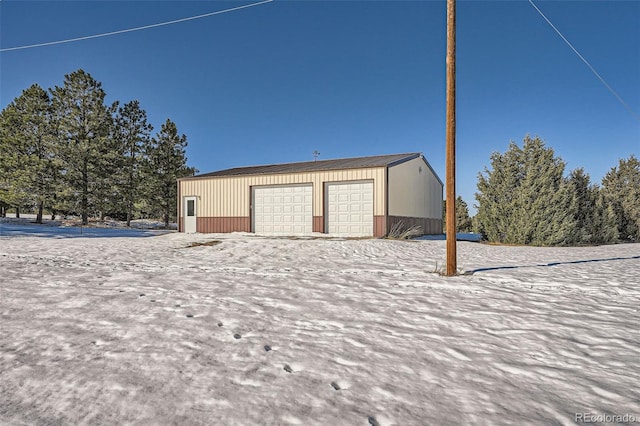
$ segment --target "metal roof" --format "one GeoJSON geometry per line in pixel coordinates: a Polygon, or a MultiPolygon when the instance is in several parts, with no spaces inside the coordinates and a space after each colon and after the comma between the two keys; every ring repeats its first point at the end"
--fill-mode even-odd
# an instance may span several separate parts
{"type": "Polygon", "coordinates": [[[406,153],[404,154],[397,154],[350,158],[290,163],[258,166],[243,167],[227,169],[193,176],[192,178],[198,178],[232,176],[292,173],[347,169],[379,167],[389,167],[421,156],[421,153],[406,153]]]}

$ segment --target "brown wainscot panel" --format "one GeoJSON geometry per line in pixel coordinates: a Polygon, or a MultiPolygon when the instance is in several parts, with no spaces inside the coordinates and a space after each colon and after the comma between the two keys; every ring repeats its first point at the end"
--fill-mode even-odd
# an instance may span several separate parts
{"type": "Polygon", "coordinates": [[[430,235],[442,233],[442,219],[424,218],[409,217],[395,216],[389,216],[387,220],[387,230],[389,230],[398,222],[402,221],[406,227],[411,227],[416,225],[421,227],[424,234],[430,235]]]}
{"type": "Polygon", "coordinates": [[[324,216],[313,216],[313,225],[312,231],[315,232],[324,233],[324,216]]]}
{"type": "Polygon", "coordinates": [[[378,215],[380,216],[374,216],[374,237],[379,237],[377,238],[383,237],[387,234],[386,219],[387,218],[383,215],[378,215]]]}
{"type": "Polygon", "coordinates": [[[197,223],[196,228],[198,233],[219,233],[242,232],[250,232],[250,217],[197,217],[197,223]]]}
{"type": "Polygon", "coordinates": [[[430,234],[440,234],[444,233],[443,226],[443,220],[441,219],[430,219],[432,222],[432,226],[430,234]]]}

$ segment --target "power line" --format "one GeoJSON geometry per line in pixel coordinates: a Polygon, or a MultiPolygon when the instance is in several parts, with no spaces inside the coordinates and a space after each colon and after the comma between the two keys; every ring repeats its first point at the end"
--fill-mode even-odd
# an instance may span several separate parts
{"type": "Polygon", "coordinates": [[[604,79],[595,69],[578,51],[569,41],[554,25],[534,3],[533,0],[528,0],[529,2],[535,9],[545,20],[553,29],[573,51],[588,67],[592,72],[631,114],[634,115],[637,120],[640,121],[640,115],[631,108],[624,100],[604,79]]]}
{"type": "Polygon", "coordinates": [[[203,18],[247,8],[271,2],[274,0],[264,0],[259,2],[204,14],[174,20],[165,22],[138,27],[98,34],[62,40],[50,42],[0,49],[0,52],[34,48],[79,41],[109,36],[164,26],[203,18]]]}

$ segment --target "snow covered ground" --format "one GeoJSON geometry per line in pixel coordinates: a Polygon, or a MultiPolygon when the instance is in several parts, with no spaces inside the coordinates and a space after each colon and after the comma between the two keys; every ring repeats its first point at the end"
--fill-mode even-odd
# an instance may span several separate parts
{"type": "MultiPolygon", "coordinates": [[[[15,218],[15,214],[9,214],[4,218],[0,218],[0,236],[32,235],[36,236],[57,238],[80,237],[131,237],[152,236],[165,234],[169,231],[162,230],[164,223],[156,220],[140,219],[131,221],[130,227],[126,227],[126,222],[112,220],[98,221],[93,221],[88,225],[82,226],[79,218],[64,219],[59,217],[52,221],[49,217],[43,218],[43,224],[35,224],[36,214],[22,214],[20,218],[15,218]]],[[[172,223],[169,228],[176,229],[176,224],[172,223]]]]}
{"type": "Polygon", "coordinates": [[[432,272],[444,265],[445,241],[417,241],[267,238],[247,234],[189,235],[172,233],[148,238],[46,238],[26,235],[0,236],[0,424],[248,424],[397,425],[458,424],[571,424],[580,419],[625,423],[640,422],[640,244],[576,248],[505,247],[463,242],[458,244],[459,264],[467,274],[448,279],[432,272]]]}

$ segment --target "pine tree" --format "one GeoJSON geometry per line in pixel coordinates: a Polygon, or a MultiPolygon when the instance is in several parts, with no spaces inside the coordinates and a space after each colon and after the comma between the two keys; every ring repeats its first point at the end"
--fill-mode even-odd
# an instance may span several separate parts
{"type": "Polygon", "coordinates": [[[543,141],[538,138],[525,137],[523,149],[525,161],[525,174],[519,193],[517,211],[519,212],[518,229],[522,231],[521,236],[521,242],[525,244],[542,245],[567,245],[573,241],[575,234],[575,211],[571,203],[572,197],[571,188],[563,175],[566,164],[559,158],[554,156],[554,151],[550,148],[546,148],[543,141]]]}
{"type": "Polygon", "coordinates": [[[129,226],[133,217],[134,207],[141,197],[142,173],[141,169],[146,159],[146,149],[150,143],[150,133],[153,128],[147,121],[146,112],[141,108],[138,100],[127,103],[119,109],[115,121],[115,136],[118,140],[120,152],[122,153],[120,170],[118,174],[119,179],[118,186],[123,209],[126,213],[127,226],[129,226]]]}
{"type": "Polygon", "coordinates": [[[176,125],[168,118],[160,131],[151,141],[147,148],[147,155],[148,159],[146,166],[147,191],[149,203],[153,206],[157,206],[157,210],[161,213],[166,227],[168,228],[170,220],[175,218],[177,207],[177,179],[182,177],[191,176],[197,171],[193,168],[187,167],[186,162],[186,153],[187,139],[185,135],[179,135],[176,125]]]}
{"type": "Polygon", "coordinates": [[[477,198],[478,204],[478,221],[484,237],[491,241],[515,244],[550,245],[566,245],[571,243],[576,233],[575,213],[572,204],[573,197],[571,187],[563,176],[565,165],[561,159],[554,156],[553,149],[546,148],[542,139],[526,136],[521,150],[513,141],[505,154],[494,153],[491,157],[492,163],[492,170],[485,168],[485,172],[479,175],[477,198]]]}
{"type": "Polygon", "coordinates": [[[457,221],[456,226],[457,232],[466,233],[472,232],[472,221],[469,215],[468,205],[460,195],[456,199],[456,219],[457,221]]]}
{"type": "Polygon", "coordinates": [[[613,205],[607,202],[604,192],[601,188],[595,187],[594,195],[594,215],[592,227],[593,243],[598,244],[604,244],[616,242],[619,238],[619,233],[617,223],[617,217],[613,205]]]}
{"type": "Polygon", "coordinates": [[[640,240],[640,162],[633,154],[627,159],[621,159],[618,166],[611,169],[604,177],[602,183],[602,189],[604,196],[604,201],[610,205],[616,217],[617,227],[618,233],[620,238],[627,241],[636,241],[640,240]]]}
{"type": "Polygon", "coordinates": [[[125,160],[121,150],[121,146],[116,135],[115,125],[112,114],[117,110],[117,102],[108,108],[111,117],[108,123],[108,136],[100,140],[99,149],[99,154],[96,160],[96,174],[94,182],[92,186],[92,204],[95,213],[99,215],[100,220],[104,220],[107,214],[112,215],[117,214],[122,211],[121,207],[122,203],[122,196],[119,190],[120,176],[120,172],[125,160]]]}
{"type": "MultiPolygon", "coordinates": [[[[472,221],[469,215],[468,206],[461,196],[456,196],[456,232],[465,233],[472,232],[472,221]]],[[[443,203],[443,229],[446,229],[446,199],[443,203]]]]}
{"type": "Polygon", "coordinates": [[[6,181],[2,186],[6,192],[4,196],[6,203],[11,204],[18,208],[22,206],[36,206],[37,211],[36,222],[42,224],[43,208],[52,206],[59,169],[57,162],[54,156],[54,136],[51,121],[51,101],[47,92],[35,83],[27,89],[8,106],[3,112],[0,121],[0,130],[2,142],[2,174],[6,181]]]}
{"type": "Polygon", "coordinates": [[[22,182],[26,177],[21,171],[20,165],[23,159],[18,148],[20,142],[16,142],[17,136],[20,133],[19,128],[18,112],[14,104],[9,104],[0,114],[0,204],[2,207],[2,214],[6,217],[6,211],[12,207],[16,207],[25,203],[27,199],[28,195],[22,182]]]}
{"type": "Polygon", "coordinates": [[[595,243],[594,224],[596,215],[595,196],[597,189],[590,184],[590,177],[585,172],[583,168],[578,168],[570,173],[569,179],[569,183],[573,197],[572,202],[572,208],[575,213],[576,232],[572,239],[572,243],[595,243]]]}
{"type": "Polygon", "coordinates": [[[64,166],[64,175],[68,191],[66,195],[70,198],[81,216],[82,224],[87,224],[89,215],[93,208],[104,207],[106,194],[109,185],[105,184],[113,170],[111,161],[113,154],[110,135],[113,125],[111,116],[116,106],[106,107],[105,102],[105,93],[100,82],[96,81],[92,76],[81,69],[65,76],[64,85],[51,90],[53,102],[54,119],[59,139],[58,155],[64,166]]]}
{"type": "Polygon", "coordinates": [[[46,91],[35,85],[26,90],[0,113],[0,216],[5,216],[8,208],[15,208],[18,216],[20,207],[38,208],[37,220],[41,221],[44,208],[64,213],[80,213],[83,224],[88,224],[89,214],[125,214],[129,226],[136,208],[154,206],[156,212],[163,215],[166,225],[176,214],[176,179],[194,174],[196,169],[187,167],[185,153],[186,137],[178,134],[175,124],[168,119],[155,139],[150,138],[152,127],[147,121],[146,112],[141,109],[138,101],[130,102],[119,109],[117,102],[109,106],[105,105],[105,94],[101,84],[82,69],[65,76],[64,85],[46,91]]]}
{"type": "Polygon", "coordinates": [[[511,234],[515,226],[513,222],[513,213],[517,191],[523,178],[522,161],[523,152],[514,142],[511,142],[507,151],[503,154],[494,151],[491,156],[492,171],[485,167],[484,172],[478,175],[478,191],[475,195],[478,203],[477,219],[478,225],[478,230],[486,240],[497,242],[510,242],[515,239],[511,234]]]}

